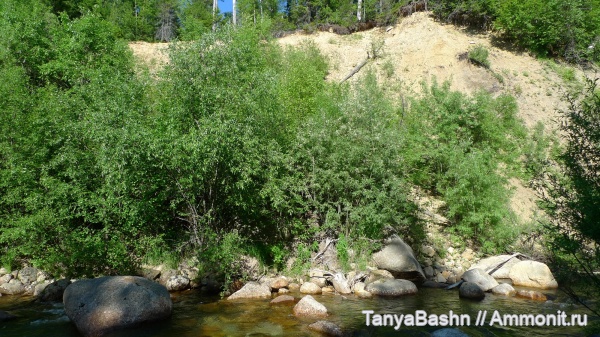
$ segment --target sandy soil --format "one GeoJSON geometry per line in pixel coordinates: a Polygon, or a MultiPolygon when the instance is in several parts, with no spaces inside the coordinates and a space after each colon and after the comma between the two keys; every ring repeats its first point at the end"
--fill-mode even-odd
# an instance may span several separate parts
{"type": "Polygon", "coordinates": [[[167,48],[168,50],[169,44],[167,43],[159,43],[137,42],[130,42],[129,46],[133,52],[135,58],[139,61],[145,63],[148,67],[151,73],[155,73],[163,67],[168,61],[167,48]]]}
{"type": "MultiPolygon", "coordinates": [[[[402,82],[404,90],[419,92],[423,80],[431,80],[434,75],[439,82],[449,80],[453,89],[468,93],[483,90],[497,94],[508,92],[517,97],[521,117],[528,127],[532,127],[539,121],[549,126],[553,124],[557,108],[565,108],[561,100],[569,85],[545,63],[523,53],[518,54],[492,46],[490,35],[475,35],[452,25],[444,25],[434,21],[427,13],[421,12],[405,18],[398,24],[392,27],[375,29],[347,36],[339,36],[332,33],[322,32],[310,35],[295,34],[280,39],[281,45],[297,45],[308,39],[316,44],[323,53],[329,57],[332,66],[328,79],[338,81],[345,77],[358,63],[366,57],[372,43],[384,39],[383,57],[375,60],[374,66],[382,78],[386,77],[385,70],[386,63],[391,63],[394,68],[394,78],[402,82]],[[464,53],[476,45],[482,45],[489,49],[491,68],[502,81],[495,77],[492,72],[472,64],[465,60],[459,60],[459,55],[464,53]]],[[[576,70],[576,77],[581,78],[582,72],[576,70]]]]}
{"type": "MultiPolygon", "coordinates": [[[[549,130],[556,127],[557,109],[564,109],[563,96],[570,90],[577,90],[584,73],[578,69],[572,70],[574,79],[565,80],[556,69],[565,67],[555,65],[550,61],[539,60],[527,54],[504,50],[493,45],[489,34],[473,34],[464,29],[434,21],[428,13],[421,12],[405,18],[395,26],[375,28],[368,31],[342,36],[327,32],[321,32],[309,35],[298,33],[279,39],[279,43],[284,46],[296,46],[308,40],[314,43],[330,61],[330,70],[327,80],[340,81],[358,64],[365,58],[373,43],[384,41],[381,56],[367,65],[375,70],[380,80],[394,93],[418,94],[421,90],[421,84],[424,80],[429,81],[434,77],[440,82],[449,80],[453,89],[468,93],[484,90],[494,94],[509,93],[517,98],[520,116],[527,127],[531,128],[541,121],[549,130]],[[472,64],[458,57],[477,45],[484,45],[489,51],[490,71],[472,64]]],[[[514,178],[509,182],[515,193],[511,205],[521,221],[530,221],[536,210],[536,194],[519,181],[514,178]]],[[[136,42],[130,44],[135,56],[148,65],[151,71],[155,71],[169,60],[165,52],[167,44],[136,42]]],[[[364,69],[349,80],[354,81],[365,73],[364,69]]]]}

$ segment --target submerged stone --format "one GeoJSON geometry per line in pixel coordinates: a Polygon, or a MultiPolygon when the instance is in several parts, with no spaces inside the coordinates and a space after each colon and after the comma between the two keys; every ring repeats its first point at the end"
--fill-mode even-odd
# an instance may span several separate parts
{"type": "Polygon", "coordinates": [[[267,298],[271,297],[271,290],[268,285],[262,284],[255,282],[249,282],[239,290],[227,298],[227,300],[231,300],[249,298],[267,298]]]}
{"type": "Polygon", "coordinates": [[[366,286],[365,290],[374,295],[385,296],[399,296],[417,293],[417,288],[415,284],[410,281],[406,280],[392,279],[381,279],[371,283],[366,286]]]}
{"type": "Polygon", "coordinates": [[[309,329],[320,333],[327,336],[331,336],[335,337],[344,335],[343,332],[339,326],[338,326],[334,323],[327,321],[318,321],[309,325],[309,329]]]}
{"type": "Polygon", "coordinates": [[[464,298],[466,298],[476,300],[481,300],[485,298],[485,293],[483,289],[477,284],[472,282],[465,282],[460,286],[459,291],[459,297],[464,298]]]}
{"type": "Polygon", "coordinates": [[[305,316],[318,317],[327,316],[327,308],[322,304],[317,301],[310,295],[306,295],[295,305],[293,309],[294,315],[299,316],[305,316]]]}
{"type": "Polygon", "coordinates": [[[133,276],[113,276],[77,281],[66,288],[63,299],[66,314],[75,325],[81,334],[85,336],[100,336],[115,330],[135,326],[142,323],[164,319],[170,317],[172,309],[172,302],[166,287],[141,277],[133,276]]]}

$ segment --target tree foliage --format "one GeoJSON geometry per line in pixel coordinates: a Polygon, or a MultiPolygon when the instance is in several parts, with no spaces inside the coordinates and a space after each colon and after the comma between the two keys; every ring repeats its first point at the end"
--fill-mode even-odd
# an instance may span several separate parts
{"type": "MultiPolygon", "coordinates": [[[[358,0],[311,0],[278,2],[274,0],[238,0],[236,7],[238,25],[268,25],[277,35],[286,30],[304,29],[311,32],[321,27],[329,30],[333,24],[336,32],[346,33],[371,27],[392,24],[416,10],[433,10],[434,15],[441,20],[497,32],[499,37],[521,48],[529,49],[542,56],[561,57],[571,62],[599,61],[600,55],[600,0],[553,0],[549,1],[533,0],[518,1],[514,0],[431,0],[427,1],[399,0],[362,0],[358,14],[358,0]]],[[[39,11],[40,5],[58,16],[62,13],[71,19],[76,19],[90,12],[97,14],[113,25],[117,36],[127,40],[170,41],[174,39],[193,40],[217,27],[222,27],[231,21],[232,13],[213,13],[213,3],[206,0],[27,0],[20,3],[33,10],[28,14],[35,16],[40,23],[44,21],[43,14],[39,11]]]]}
{"type": "Polygon", "coordinates": [[[50,7],[8,0],[0,4],[1,14],[0,69],[0,242],[3,264],[16,265],[25,261],[54,272],[77,276],[130,272],[146,260],[168,253],[174,259],[193,255],[225,272],[238,273],[241,253],[259,255],[262,260],[281,267],[294,247],[306,259],[316,237],[343,238],[342,243],[361,242],[362,248],[392,232],[402,234],[408,241],[417,242],[424,237],[422,224],[416,216],[415,190],[424,189],[446,201],[449,226],[461,237],[474,240],[489,250],[498,249],[512,237],[511,216],[507,206],[506,178],[518,161],[523,134],[514,99],[508,96],[493,97],[485,92],[470,97],[450,90],[448,85],[426,85],[423,96],[410,99],[410,105],[399,104],[385,94],[372,73],[352,86],[327,82],[328,61],[310,44],[284,49],[270,39],[267,25],[228,27],[202,34],[197,41],[172,44],[169,65],[152,77],[134,69],[133,59],[117,28],[95,9],[70,17],[65,13],[53,14],[50,7]]]}
{"type": "MultiPolygon", "coordinates": [[[[600,280],[595,272],[600,266],[600,248],[597,244],[600,240],[600,229],[597,224],[600,217],[600,98],[597,88],[597,82],[588,79],[588,87],[580,98],[568,96],[569,108],[562,112],[563,123],[561,129],[565,134],[567,143],[557,159],[560,166],[546,174],[543,186],[543,203],[550,219],[547,225],[551,251],[558,271],[558,276],[563,282],[564,288],[578,299],[579,291],[574,291],[569,285],[577,285],[585,292],[596,293],[600,287],[600,280]]],[[[599,313],[596,305],[595,314],[599,313]]]]}
{"type": "Polygon", "coordinates": [[[440,85],[434,83],[427,91],[425,97],[413,103],[413,109],[407,117],[407,127],[411,137],[405,152],[409,157],[410,167],[414,168],[413,178],[415,183],[441,196],[447,202],[448,214],[456,231],[465,237],[475,238],[486,249],[493,250],[507,244],[514,235],[514,217],[509,210],[508,203],[510,195],[506,185],[510,170],[518,161],[521,140],[527,135],[521,122],[516,116],[517,106],[513,97],[503,95],[494,99],[488,93],[480,92],[472,98],[450,90],[448,84],[440,85]],[[501,166],[509,169],[502,170],[501,166]]]}
{"type": "Polygon", "coordinates": [[[432,4],[435,15],[442,20],[487,29],[493,28],[499,31],[502,37],[520,47],[529,49],[540,55],[564,58],[570,62],[599,61],[600,47],[598,43],[600,36],[600,2],[596,0],[570,0],[566,1],[556,0],[547,1],[535,0],[518,1],[514,0],[458,0],[456,1],[437,1],[432,4]]]}
{"type": "Polygon", "coordinates": [[[377,84],[374,75],[370,75],[350,93],[347,88],[340,88],[334,95],[344,97],[339,103],[332,99],[333,95],[320,99],[322,110],[310,117],[302,126],[288,151],[286,161],[287,170],[275,182],[283,195],[278,207],[301,218],[306,218],[324,232],[329,232],[332,237],[342,233],[348,237],[382,238],[385,226],[392,226],[394,230],[414,240],[422,239],[422,228],[415,216],[415,206],[408,196],[410,191],[405,164],[402,155],[402,132],[397,127],[400,118],[377,84]]]}

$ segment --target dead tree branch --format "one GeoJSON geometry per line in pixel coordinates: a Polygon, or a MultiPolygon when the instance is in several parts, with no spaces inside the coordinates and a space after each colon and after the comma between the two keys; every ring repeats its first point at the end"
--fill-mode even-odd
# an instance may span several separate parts
{"type": "Polygon", "coordinates": [[[369,61],[370,60],[375,59],[379,57],[379,52],[383,46],[383,43],[379,44],[381,45],[376,46],[372,45],[372,56],[371,53],[367,52],[367,57],[356,66],[344,79],[340,81],[340,84],[343,83],[350,78],[360,71],[369,61]]]}

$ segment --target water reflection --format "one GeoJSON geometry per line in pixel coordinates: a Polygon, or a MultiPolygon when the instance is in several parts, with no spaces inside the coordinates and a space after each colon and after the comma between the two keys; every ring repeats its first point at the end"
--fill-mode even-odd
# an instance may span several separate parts
{"type": "MultiPolygon", "coordinates": [[[[550,292],[545,292],[558,297],[553,302],[536,302],[529,300],[487,294],[483,301],[477,302],[459,299],[457,291],[448,291],[437,289],[421,289],[417,295],[391,299],[385,298],[360,299],[353,296],[343,296],[327,294],[314,297],[328,308],[330,315],[327,319],[337,324],[354,336],[427,336],[441,327],[402,327],[397,331],[392,327],[369,327],[365,325],[366,315],[361,312],[369,309],[379,314],[414,314],[416,310],[424,310],[429,314],[447,314],[451,311],[457,314],[468,314],[471,318],[471,327],[457,327],[472,336],[520,336],[524,335],[547,336],[571,336],[584,335],[581,327],[507,327],[495,326],[473,327],[478,311],[487,310],[488,323],[495,309],[502,314],[556,314],[558,309],[568,314],[587,313],[584,309],[567,304],[564,296],[550,292]]],[[[320,336],[306,328],[315,319],[297,318],[292,315],[292,305],[270,305],[268,300],[223,301],[215,297],[206,297],[196,290],[174,295],[174,313],[170,320],[141,326],[137,328],[111,333],[111,337],[161,336],[208,336],[212,337],[227,336],[320,336]]],[[[18,320],[0,323],[0,337],[40,336],[78,336],[77,332],[65,315],[61,304],[35,303],[28,297],[0,297],[0,310],[8,311],[20,317],[18,320]]],[[[293,293],[299,299],[302,295],[298,293],[293,293]]]]}

